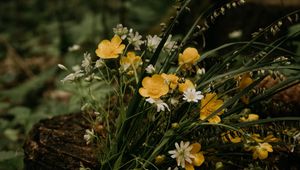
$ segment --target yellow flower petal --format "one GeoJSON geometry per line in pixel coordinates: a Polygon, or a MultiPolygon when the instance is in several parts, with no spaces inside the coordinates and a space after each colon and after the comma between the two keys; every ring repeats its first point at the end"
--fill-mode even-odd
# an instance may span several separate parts
{"type": "Polygon", "coordinates": [[[195,166],[201,166],[203,163],[205,159],[203,153],[201,152],[199,153],[194,154],[192,155],[196,158],[192,159],[192,164],[195,166]]]}
{"type": "Polygon", "coordinates": [[[118,35],[115,35],[111,40],[112,45],[119,46],[121,44],[122,40],[118,35]]]}
{"type": "Polygon", "coordinates": [[[185,170],[195,170],[194,166],[191,164],[187,162],[185,162],[185,170]]]}
{"type": "MultiPolygon", "coordinates": [[[[211,114],[217,110],[222,106],[224,102],[222,100],[218,99],[216,93],[207,93],[203,99],[201,101],[200,118],[202,120],[203,120],[211,114]]],[[[216,116],[213,117],[208,120],[209,122],[213,123],[217,123],[221,122],[221,118],[218,116],[217,115],[219,115],[223,114],[224,110],[221,110],[223,111],[218,112],[216,116]]]]}
{"type": "Polygon", "coordinates": [[[122,42],[122,41],[120,37],[116,35],[110,40],[112,41],[106,40],[101,41],[98,45],[98,47],[95,51],[96,55],[101,58],[104,59],[118,58],[119,55],[122,54],[125,47],[125,45],[120,43],[122,42]]]}
{"type": "Polygon", "coordinates": [[[145,77],[142,81],[142,86],[144,86],[139,89],[140,96],[141,95],[144,97],[159,98],[164,95],[168,93],[169,89],[168,85],[166,84],[164,79],[163,79],[161,75],[156,74],[151,77],[145,77]]]}
{"type": "Polygon", "coordinates": [[[240,118],[240,122],[245,122],[254,121],[259,119],[259,115],[255,114],[249,114],[247,118],[246,117],[242,117],[240,118]]]}
{"type": "Polygon", "coordinates": [[[164,73],[160,75],[166,80],[166,81],[169,85],[172,90],[173,88],[173,90],[177,87],[178,83],[178,79],[180,79],[174,74],[166,74],[164,73]]]}
{"type": "Polygon", "coordinates": [[[186,64],[191,64],[189,65],[195,64],[200,57],[200,56],[196,48],[189,47],[185,49],[182,54],[179,54],[178,62],[180,66],[181,65],[186,64]]]}
{"type": "Polygon", "coordinates": [[[190,152],[193,154],[198,153],[201,149],[201,144],[199,143],[193,143],[192,145],[191,143],[192,149],[190,152]]]}
{"type": "Polygon", "coordinates": [[[240,81],[239,85],[239,89],[243,89],[247,87],[248,86],[253,83],[253,81],[249,73],[247,73],[243,75],[240,81]]]}
{"type": "Polygon", "coordinates": [[[211,123],[220,123],[221,122],[221,118],[220,117],[216,115],[216,116],[213,117],[207,120],[211,123]]]}
{"type": "Polygon", "coordinates": [[[186,79],[184,83],[179,83],[178,87],[179,85],[178,90],[183,93],[185,91],[189,88],[195,88],[195,87],[191,80],[187,79],[186,79]]]}

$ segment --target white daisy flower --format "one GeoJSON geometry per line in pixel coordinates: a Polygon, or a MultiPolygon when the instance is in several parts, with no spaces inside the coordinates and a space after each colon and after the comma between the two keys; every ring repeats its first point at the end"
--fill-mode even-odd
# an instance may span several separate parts
{"type": "Polygon", "coordinates": [[[145,68],[145,69],[148,74],[153,74],[155,71],[155,69],[153,65],[151,64],[149,65],[145,68]]]}
{"type": "Polygon", "coordinates": [[[164,43],[163,51],[169,53],[170,53],[176,49],[177,48],[179,47],[175,44],[178,42],[174,41],[171,41],[172,35],[169,35],[167,40],[165,44],[164,43]]]}
{"type": "Polygon", "coordinates": [[[122,41],[123,40],[127,37],[128,31],[127,27],[123,27],[123,25],[121,24],[119,24],[115,27],[117,28],[113,28],[113,32],[117,35],[121,37],[122,41]]]}
{"type": "Polygon", "coordinates": [[[145,41],[141,40],[142,38],[141,34],[140,36],[138,32],[133,33],[133,31],[134,30],[130,29],[127,39],[128,39],[128,42],[134,46],[134,50],[140,50],[140,47],[144,42],[145,41]]]}
{"type": "Polygon", "coordinates": [[[184,92],[183,97],[184,95],[183,100],[184,100],[188,102],[197,102],[203,98],[205,96],[203,96],[201,91],[196,91],[195,88],[189,88],[185,91],[184,92]]]}
{"type": "Polygon", "coordinates": [[[146,101],[151,104],[155,104],[157,108],[157,112],[164,111],[167,109],[169,112],[170,110],[167,104],[160,99],[147,98],[146,101]]]}
{"type": "Polygon", "coordinates": [[[156,35],[153,36],[149,35],[147,37],[147,47],[150,52],[154,52],[158,46],[161,40],[161,38],[156,35]]]}
{"type": "Polygon", "coordinates": [[[84,138],[86,141],[86,143],[87,145],[92,142],[95,137],[94,130],[92,129],[93,130],[86,129],[85,133],[84,138]]]}
{"type": "Polygon", "coordinates": [[[185,142],[181,141],[180,144],[180,146],[176,141],[175,145],[176,149],[167,152],[172,155],[170,156],[175,159],[176,159],[177,163],[177,166],[182,166],[180,167],[185,168],[185,162],[192,163],[192,159],[195,158],[191,153],[190,151],[191,151],[193,147],[192,146],[191,147],[189,142],[185,142]]]}

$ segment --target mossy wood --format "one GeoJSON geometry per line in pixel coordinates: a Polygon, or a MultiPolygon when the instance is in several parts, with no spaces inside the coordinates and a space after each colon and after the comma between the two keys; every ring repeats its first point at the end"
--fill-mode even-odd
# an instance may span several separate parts
{"type": "Polygon", "coordinates": [[[85,166],[94,169],[99,169],[97,166],[97,161],[96,154],[93,149],[91,145],[86,145],[86,142],[83,137],[87,128],[88,128],[89,122],[84,118],[82,114],[69,114],[71,115],[58,116],[50,119],[46,119],[41,121],[34,126],[25,142],[24,147],[25,159],[24,157],[25,170],[54,170],[79,169],[81,163],[85,166]]]}

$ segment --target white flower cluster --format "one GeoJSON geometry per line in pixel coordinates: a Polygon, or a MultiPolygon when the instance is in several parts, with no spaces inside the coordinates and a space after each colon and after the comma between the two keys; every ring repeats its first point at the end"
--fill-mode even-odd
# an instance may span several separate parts
{"type": "Polygon", "coordinates": [[[95,134],[93,129],[89,130],[90,129],[86,129],[84,137],[84,141],[85,140],[87,145],[91,143],[94,139],[95,138],[95,134]]]}
{"type": "MultiPolygon", "coordinates": [[[[123,26],[122,24],[118,24],[113,30],[114,34],[120,36],[122,40],[123,40],[127,39],[130,45],[131,44],[134,48],[134,50],[141,50],[141,47],[144,43],[147,48],[148,51],[153,52],[155,51],[162,39],[156,35],[153,36],[151,35],[146,36],[146,40],[141,39],[143,38],[138,32],[134,32],[132,28],[128,29],[128,28],[123,26]]],[[[172,35],[169,35],[168,39],[166,41],[162,50],[166,53],[170,53],[175,50],[175,49],[179,47],[175,44],[177,43],[176,41],[172,41],[172,35]]]]}

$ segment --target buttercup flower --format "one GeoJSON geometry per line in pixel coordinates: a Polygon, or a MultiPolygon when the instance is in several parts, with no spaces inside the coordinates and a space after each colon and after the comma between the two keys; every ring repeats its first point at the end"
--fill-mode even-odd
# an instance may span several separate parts
{"type": "Polygon", "coordinates": [[[204,153],[200,152],[201,148],[201,145],[198,143],[194,143],[190,146],[192,146],[192,150],[190,151],[191,153],[194,157],[193,159],[192,157],[192,163],[187,162],[186,165],[185,169],[188,170],[193,170],[195,169],[194,166],[201,166],[203,163],[205,159],[203,154],[204,153]]]}
{"type": "Polygon", "coordinates": [[[120,60],[120,63],[123,69],[123,70],[127,70],[130,66],[135,68],[133,69],[136,69],[141,63],[142,65],[142,61],[140,56],[135,56],[137,55],[133,52],[128,52],[126,57],[122,57],[120,60]]]}
{"type": "Polygon", "coordinates": [[[168,84],[166,84],[164,79],[161,75],[155,74],[151,77],[145,77],[142,81],[142,86],[139,90],[140,95],[144,97],[151,97],[149,98],[157,99],[164,95],[168,93],[169,89],[168,84]]]}
{"type": "Polygon", "coordinates": [[[188,102],[197,102],[203,98],[205,96],[203,96],[201,91],[196,91],[195,88],[189,88],[185,91],[184,92],[183,96],[184,96],[183,100],[186,100],[188,102]]]}
{"type": "Polygon", "coordinates": [[[271,134],[270,134],[263,138],[259,135],[261,134],[257,134],[255,133],[251,135],[251,139],[258,143],[267,142],[278,142],[279,140],[279,139],[275,137],[271,134]]]}
{"type": "Polygon", "coordinates": [[[238,143],[242,141],[242,138],[239,136],[237,131],[229,131],[227,132],[222,134],[222,140],[225,142],[229,142],[229,141],[233,143],[238,143]]]}
{"type": "MultiPolygon", "coordinates": [[[[246,87],[253,83],[253,81],[249,73],[247,73],[242,76],[240,81],[239,82],[238,88],[241,90],[245,89],[246,87]]],[[[250,103],[249,102],[249,97],[245,95],[241,97],[241,101],[246,104],[250,103]]]]}
{"type": "Polygon", "coordinates": [[[155,164],[159,165],[163,163],[165,161],[166,157],[165,155],[159,155],[155,157],[155,164]]]}
{"type": "Polygon", "coordinates": [[[256,147],[255,145],[252,149],[253,153],[253,159],[255,159],[259,158],[261,160],[266,159],[268,156],[268,152],[273,152],[272,145],[269,145],[271,144],[264,142],[266,143],[259,143],[256,147]]]}
{"type": "Polygon", "coordinates": [[[259,119],[259,115],[255,114],[250,114],[246,117],[248,118],[244,117],[242,117],[240,118],[240,122],[245,122],[254,121],[259,119]]]}
{"type": "Polygon", "coordinates": [[[168,82],[166,83],[169,84],[170,88],[174,90],[174,88],[175,90],[178,84],[178,80],[179,78],[174,74],[166,74],[164,73],[160,75],[166,80],[164,81],[168,82]]]}
{"type": "MultiPolygon", "coordinates": [[[[219,99],[217,99],[217,97],[216,93],[207,93],[204,98],[204,99],[201,100],[201,106],[200,115],[200,119],[202,120],[206,119],[209,115],[218,109],[223,105],[223,101],[219,99]]],[[[221,122],[221,118],[217,115],[219,115],[223,114],[224,110],[223,110],[218,113],[218,114],[213,117],[207,120],[212,123],[217,123],[221,122]]]]}
{"type": "Polygon", "coordinates": [[[189,88],[192,88],[190,89],[194,88],[195,90],[195,87],[192,81],[188,79],[186,79],[184,83],[179,83],[178,86],[178,90],[183,93],[189,88]]]}
{"type": "Polygon", "coordinates": [[[99,43],[98,47],[95,52],[96,52],[96,55],[101,58],[104,59],[118,58],[119,54],[122,54],[125,47],[125,45],[124,44],[120,44],[122,43],[122,39],[117,35],[116,35],[110,40],[112,41],[106,40],[104,40],[99,43]]]}
{"type": "Polygon", "coordinates": [[[188,67],[191,65],[195,64],[200,57],[200,55],[197,50],[196,48],[189,47],[187,48],[183,51],[184,52],[179,54],[178,63],[180,65],[186,65],[188,67]]]}
{"type": "Polygon", "coordinates": [[[157,108],[157,112],[164,111],[167,109],[169,112],[170,110],[167,104],[160,99],[157,99],[149,98],[145,100],[151,104],[155,104],[157,108]]]}

